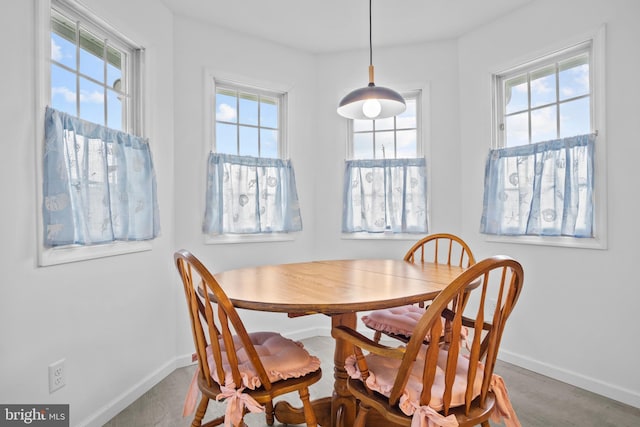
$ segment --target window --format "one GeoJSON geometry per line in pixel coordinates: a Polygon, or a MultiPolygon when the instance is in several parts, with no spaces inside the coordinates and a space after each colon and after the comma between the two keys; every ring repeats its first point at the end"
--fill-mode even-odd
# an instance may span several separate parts
{"type": "Polygon", "coordinates": [[[600,201],[604,200],[604,150],[602,90],[603,86],[603,36],[599,33],[593,38],[494,75],[494,146],[487,159],[483,213],[481,223],[481,232],[495,236],[514,236],[516,242],[587,247],[601,247],[604,243],[604,209],[600,201]]]}
{"type": "Polygon", "coordinates": [[[290,240],[289,234],[303,229],[292,161],[286,158],[285,141],[286,106],[288,94],[284,91],[264,89],[251,85],[241,85],[211,78],[215,109],[213,124],[214,138],[207,165],[206,205],[203,226],[203,231],[209,243],[220,243],[246,241],[290,240]]]}
{"type": "Polygon", "coordinates": [[[426,165],[421,140],[420,121],[421,90],[403,94],[407,105],[406,111],[397,116],[380,120],[353,120],[349,122],[348,158],[346,162],[344,182],[342,232],[355,237],[401,237],[410,233],[427,233],[427,188],[426,165]]]}
{"type": "Polygon", "coordinates": [[[42,206],[38,211],[38,225],[42,243],[39,247],[39,265],[49,265],[151,249],[150,240],[160,234],[155,177],[149,144],[143,136],[142,68],[144,51],[85,7],[71,0],[37,1],[38,16],[36,53],[37,59],[38,110],[42,112],[42,121],[37,125],[38,145],[38,191],[42,206]]]}
{"type": "Polygon", "coordinates": [[[407,109],[400,115],[380,120],[350,120],[351,126],[349,152],[349,159],[380,159],[413,158],[422,156],[422,145],[418,143],[419,139],[418,119],[419,115],[420,92],[416,91],[404,94],[407,109]]]}
{"type": "Polygon", "coordinates": [[[247,156],[281,158],[281,149],[282,130],[281,118],[285,113],[285,94],[254,89],[221,82],[217,82],[215,92],[215,151],[219,153],[247,156]]]}
{"type": "Polygon", "coordinates": [[[140,75],[142,50],[124,39],[116,32],[99,24],[96,19],[62,2],[53,2],[51,10],[50,55],[50,106],[59,111],[65,112],[73,116],[114,129],[142,135],[140,111],[140,75]]]}
{"type": "Polygon", "coordinates": [[[498,110],[498,147],[511,147],[584,134],[593,133],[592,120],[592,86],[590,82],[591,43],[585,43],[558,54],[552,55],[525,67],[516,69],[496,76],[496,98],[498,110]]]}

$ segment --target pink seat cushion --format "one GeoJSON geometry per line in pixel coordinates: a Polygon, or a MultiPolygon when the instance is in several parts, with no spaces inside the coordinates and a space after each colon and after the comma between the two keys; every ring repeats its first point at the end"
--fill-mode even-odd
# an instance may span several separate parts
{"type": "MultiPolygon", "coordinates": [[[[270,381],[275,382],[284,379],[303,376],[319,369],[321,362],[317,357],[311,355],[306,351],[301,343],[285,338],[278,333],[270,332],[257,332],[248,334],[261,360],[270,381]]],[[[238,337],[234,337],[239,368],[243,384],[235,387],[245,386],[250,389],[256,389],[262,385],[257,373],[249,359],[247,352],[238,337]]],[[[226,354],[223,349],[223,368],[226,373],[226,381],[227,387],[234,381],[226,359],[226,354]]],[[[219,383],[212,354],[211,347],[207,348],[208,359],[213,379],[219,383]]]]}
{"type": "Polygon", "coordinates": [[[362,320],[366,326],[372,329],[383,332],[398,335],[411,336],[413,330],[420,319],[425,312],[425,309],[414,305],[404,305],[404,306],[382,309],[373,311],[369,314],[362,317],[362,320]]]}
{"type": "MultiPolygon", "coordinates": [[[[411,337],[416,326],[419,321],[427,309],[412,305],[403,306],[373,311],[368,315],[363,316],[362,319],[366,326],[372,329],[386,333],[411,337]]],[[[461,337],[460,345],[465,345],[468,334],[468,328],[464,327],[460,329],[461,337]]],[[[443,329],[443,335],[446,327],[445,324],[446,320],[442,317],[443,329]]],[[[431,341],[430,332],[425,337],[425,341],[431,341]]]]}
{"type": "MultiPolygon", "coordinates": [[[[366,381],[367,387],[388,397],[395,381],[401,361],[373,354],[365,356],[370,374],[366,381]]],[[[407,415],[411,416],[420,405],[420,394],[422,390],[422,377],[424,366],[424,356],[426,352],[426,346],[423,346],[412,368],[410,376],[399,402],[400,409],[407,415]]],[[[432,396],[428,406],[437,411],[443,410],[444,372],[446,365],[446,352],[440,351],[432,391],[432,396]]],[[[468,360],[461,355],[458,359],[457,369],[452,394],[451,407],[463,405],[467,380],[468,360]]],[[[354,379],[363,379],[358,369],[355,356],[349,356],[345,362],[345,368],[349,376],[354,379]]],[[[478,396],[481,390],[483,371],[478,371],[473,387],[473,397],[478,396]]]]}
{"type": "MultiPolygon", "coordinates": [[[[257,332],[248,334],[261,360],[269,379],[271,383],[290,378],[297,378],[318,370],[321,364],[320,360],[306,351],[301,343],[285,338],[278,333],[270,332],[257,332]]],[[[250,361],[247,352],[238,337],[234,336],[239,369],[243,384],[237,385],[233,384],[233,380],[222,341],[221,345],[223,349],[223,368],[226,374],[226,387],[239,389],[245,387],[252,389],[259,388],[262,384],[253,365],[250,361]]],[[[186,397],[183,409],[183,415],[192,414],[195,408],[198,391],[197,380],[198,370],[196,370],[186,397]]],[[[207,349],[208,362],[213,379],[220,384],[210,345],[207,349]]]]}

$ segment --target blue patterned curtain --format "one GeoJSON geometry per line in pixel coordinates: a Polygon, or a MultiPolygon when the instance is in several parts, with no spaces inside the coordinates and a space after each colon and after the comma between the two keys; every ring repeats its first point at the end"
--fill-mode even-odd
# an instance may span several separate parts
{"type": "Polygon", "coordinates": [[[230,155],[211,152],[209,157],[208,164],[205,218],[203,224],[203,232],[210,235],[229,234],[270,233],[295,232],[303,229],[293,167],[290,160],[230,155]]]}
{"type": "Polygon", "coordinates": [[[158,236],[160,231],[155,176],[149,144],[145,139],[81,120],[63,112],[47,107],[45,115],[45,149],[43,163],[43,213],[45,246],[51,247],[67,245],[91,245],[119,241],[149,240],[158,236]]]}
{"type": "Polygon", "coordinates": [[[485,234],[502,235],[535,235],[552,236],[593,237],[593,215],[594,151],[595,135],[589,134],[522,146],[491,150],[486,161],[483,211],[480,231],[485,234]]]}
{"type": "Polygon", "coordinates": [[[372,233],[390,231],[396,233],[427,233],[426,159],[422,158],[406,159],[352,160],[345,161],[345,176],[344,180],[342,229],[344,233],[363,232],[372,233]]]}

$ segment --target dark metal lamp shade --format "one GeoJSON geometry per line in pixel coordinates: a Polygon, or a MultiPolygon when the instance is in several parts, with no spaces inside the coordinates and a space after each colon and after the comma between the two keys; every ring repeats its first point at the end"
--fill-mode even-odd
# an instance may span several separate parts
{"type": "Polygon", "coordinates": [[[395,116],[405,111],[406,107],[405,101],[401,95],[395,91],[389,88],[376,86],[371,82],[367,87],[356,89],[345,96],[340,102],[337,111],[341,116],[352,119],[364,120],[381,119],[395,116]]]}
{"type": "Polygon", "coordinates": [[[402,96],[394,90],[384,87],[377,87],[374,83],[374,71],[372,49],[372,1],[369,0],[369,83],[367,87],[357,89],[349,93],[341,100],[337,109],[337,113],[342,116],[350,119],[365,120],[374,120],[392,117],[402,113],[406,110],[406,103],[402,96]]]}

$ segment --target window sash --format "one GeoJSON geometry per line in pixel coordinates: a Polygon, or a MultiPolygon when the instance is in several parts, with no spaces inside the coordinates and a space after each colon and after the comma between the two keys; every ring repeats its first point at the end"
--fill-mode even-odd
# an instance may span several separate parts
{"type": "Polygon", "coordinates": [[[283,131],[286,111],[286,93],[276,92],[215,80],[214,85],[214,136],[213,151],[223,154],[236,155],[244,155],[256,157],[284,158],[284,141],[285,135],[283,131]],[[221,94],[235,98],[233,108],[235,115],[226,118],[218,109],[218,98],[221,94]],[[243,117],[242,104],[242,99],[255,101],[257,105],[257,115],[255,120],[248,120],[243,117]],[[275,122],[265,123],[262,108],[265,103],[269,104],[275,103],[277,117],[275,122]],[[234,130],[233,142],[229,140],[230,135],[222,136],[219,125],[234,130]],[[275,140],[275,148],[269,149],[267,145],[270,138],[275,140]],[[229,151],[229,146],[235,146],[234,150],[229,151]],[[251,148],[251,145],[255,141],[256,146],[251,148]]]}
{"type": "Polygon", "coordinates": [[[563,132],[564,125],[561,119],[561,114],[563,107],[580,100],[588,100],[589,106],[588,118],[589,122],[587,128],[578,133],[588,133],[595,132],[594,125],[594,106],[593,91],[594,85],[593,72],[594,68],[593,53],[593,42],[589,40],[565,49],[539,60],[533,61],[494,76],[494,81],[496,104],[495,124],[496,132],[495,148],[520,145],[509,141],[508,136],[509,126],[508,119],[520,116],[526,121],[527,131],[526,140],[521,144],[528,144],[570,136],[563,132]],[[559,74],[564,70],[559,64],[566,66],[569,61],[578,61],[582,63],[584,56],[588,57],[586,63],[589,69],[588,91],[581,93],[577,96],[561,96],[560,91],[560,84],[559,74]],[[541,70],[553,68],[553,80],[554,92],[553,99],[537,103],[532,98],[531,77],[541,70]],[[510,98],[510,93],[505,87],[507,82],[515,80],[526,86],[526,105],[513,111],[507,111],[508,98],[510,98]],[[534,125],[536,115],[553,108],[555,127],[555,134],[547,137],[536,137],[535,133],[540,130],[539,126],[534,125]]]}
{"type": "Polygon", "coordinates": [[[408,118],[401,115],[390,118],[378,120],[349,120],[347,159],[383,159],[406,158],[418,158],[423,156],[423,150],[421,132],[421,106],[422,90],[416,90],[403,93],[405,100],[415,106],[415,116],[408,118]],[[404,134],[412,133],[415,140],[415,151],[410,155],[406,155],[406,149],[402,149],[401,144],[404,134]],[[370,154],[365,156],[358,155],[356,145],[365,138],[371,141],[370,154]]]}
{"type": "MultiPolygon", "coordinates": [[[[104,117],[100,122],[112,128],[113,120],[108,120],[109,111],[108,106],[110,95],[111,102],[115,102],[114,97],[118,97],[122,106],[120,130],[140,136],[144,135],[143,95],[144,49],[82,6],[70,0],[52,0],[48,27],[51,35],[55,30],[64,33],[61,37],[71,39],[71,32],[75,32],[74,40],[70,42],[76,45],[75,65],[68,66],[56,61],[48,55],[51,66],[75,74],[76,83],[75,92],[76,101],[75,114],[79,111],[81,94],[79,81],[102,86],[105,94],[103,103],[104,117]],[[79,49],[96,54],[101,47],[104,54],[105,64],[118,64],[117,54],[120,53],[121,78],[117,85],[107,82],[109,74],[105,72],[104,78],[98,80],[81,72],[79,64],[79,49]],[[56,21],[55,13],[72,22],[73,28],[56,21]]],[[[49,89],[49,104],[55,108],[51,102],[53,94],[49,89]]]]}

